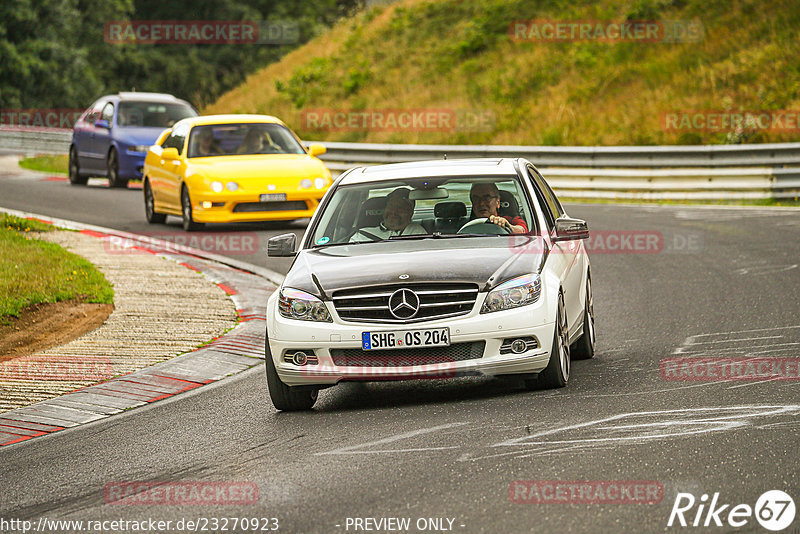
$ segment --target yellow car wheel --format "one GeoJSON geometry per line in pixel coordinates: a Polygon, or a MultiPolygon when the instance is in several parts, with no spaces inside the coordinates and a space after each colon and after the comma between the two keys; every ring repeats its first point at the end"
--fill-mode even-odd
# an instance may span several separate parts
{"type": "Polygon", "coordinates": [[[182,211],[182,223],[184,231],[188,232],[203,228],[203,223],[198,223],[193,220],[193,212],[188,188],[184,186],[182,189],[181,199],[182,211]]]}

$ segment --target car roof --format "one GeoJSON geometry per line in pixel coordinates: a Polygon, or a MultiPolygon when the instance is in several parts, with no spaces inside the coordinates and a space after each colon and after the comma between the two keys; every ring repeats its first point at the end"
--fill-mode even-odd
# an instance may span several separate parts
{"type": "Polygon", "coordinates": [[[400,179],[432,177],[439,176],[508,176],[517,174],[513,158],[475,158],[473,159],[438,160],[420,161],[355,168],[342,178],[341,184],[344,185],[400,179]]]}
{"type": "Polygon", "coordinates": [[[193,126],[202,125],[228,124],[233,123],[271,123],[285,125],[281,120],[273,116],[250,114],[221,114],[219,115],[209,115],[185,118],[179,122],[193,126]]]}
{"type": "Polygon", "coordinates": [[[170,102],[183,102],[183,100],[179,99],[173,95],[164,93],[136,92],[121,92],[116,95],[109,95],[117,98],[121,101],[147,101],[170,102]]]}

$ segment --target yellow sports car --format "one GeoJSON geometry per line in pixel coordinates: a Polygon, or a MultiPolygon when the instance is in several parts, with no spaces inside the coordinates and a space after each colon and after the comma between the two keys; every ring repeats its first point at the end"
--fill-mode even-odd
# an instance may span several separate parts
{"type": "Polygon", "coordinates": [[[149,223],[163,223],[168,215],[181,216],[185,231],[195,230],[205,223],[287,220],[311,217],[332,181],[330,172],[317,156],[327,151],[322,144],[311,144],[307,151],[293,132],[277,118],[263,115],[216,115],[186,118],[162,133],[146,155],[143,174],[143,184],[146,218],[149,223]]]}

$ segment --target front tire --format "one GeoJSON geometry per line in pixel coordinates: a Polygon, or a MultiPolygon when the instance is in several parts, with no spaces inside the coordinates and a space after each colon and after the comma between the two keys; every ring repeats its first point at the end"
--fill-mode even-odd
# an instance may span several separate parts
{"type": "Polygon", "coordinates": [[[86,185],[89,177],[81,176],[78,160],[77,153],[75,146],[71,146],[69,153],[69,161],[68,166],[69,172],[68,174],[70,183],[73,185],[86,185]]]}
{"type": "Polygon", "coordinates": [[[275,408],[282,411],[297,411],[310,410],[315,403],[318,397],[319,388],[311,386],[288,386],[282,382],[278,376],[272,357],[271,351],[269,347],[268,337],[265,341],[265,362],[267,383],[270,397],[275,408]]]}
{"type": "Polygon", "coordinates": [[[120,178],[119,173],[119,161],[116,149],[112,148],[109,153],[107,160],[107,175],[109,182],[109,187],[116,188],[126,188],[129,180],[120,178]]]}
{"type": "Polygon", "coordinates": [[[193,212],[189,193],[187,188],[183,186],[181,195],[182,217],[182,224],[184,231],[189,232],[202,228],[203,224],[193,221],[193,212]]]}
{"type": "Polygon", "coordinates": [[[166,220],[166,214],[159,213],[155,212],[154,205],[154,199],[149,180],[145,180],[144,193],[145,213],[147,222],[151,224],[163,224],[166,220]]]}
{"type": "Polygon", "coordinates": [[[526,380],[526,388],[531,389],[543,389],[560,388],[566,386],[569,378],[570,370],[570,352],[567,321],[563,293],[559,293],[558,307],[554,332],[554,337],[548,365],[539,375],[536,380],[526,380]]]}
{"type": "Polygon", "coordinates": [[[573,359],[577,360],[590,359],[594,356],[595,350],[596,333],[595,328],[595,320],[593,308],[593,301],[591,285],[591,278],[587,275],[586,293],[583,333],[575,343],[571,354],[573,359]]]}

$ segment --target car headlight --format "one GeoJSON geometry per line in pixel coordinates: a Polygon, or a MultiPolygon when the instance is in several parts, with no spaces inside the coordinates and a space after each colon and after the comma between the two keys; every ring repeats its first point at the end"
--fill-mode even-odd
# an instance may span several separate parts
{"type": "Polygon", "coordinates": [[[311,188],[313,183],[311,179],[305,178],[307,179],[303,179],[300,183],[300,186],[304,189],[306,189],[311,188]]]}
{"type": "Polygon", "coordinates": [[[317,189],[321,189],[325,187],[327,185],[327,181],[324,179],[320,177],[321,178],[317,178],[314,180],[314,184],[317,189]]]}
{"type": "Polygon", "coordinates": [[[210,184],[210,188],[216,193],[221,193],[224,187],[223,183],[219,181],[213,181],[210,184]]]}
{"type": "Polygon", "coordinates": [[[332,319],[324,303],[316,297],[308,293],[299,290],[288,288],[281,288],[279,296],[279,312],[283,317],[300,320],[327,322],[332,322],[332,319]]]}
{"type": "Polygon", "coordinates": [[[132,146],[128,146],[127,151],[130,152],[140,153],[143,152],[148,152],[150,147],[150,145],[130,145],[132,146]]]}
{"type": "Polygon", "coordinates": [[[503,283],[498,286],[488,294],[481,309],[481,313],[486,313],[510,309],[527,305],[534,303],[539,299],[541,292],[541,280],[539,274],[530,274],[515,278],[503,283]]]}
{"type": "Polygon", "coordinates": [[[226,188],[230,191],[233,192],[237,190],[239,187],[238,183],[234,182],[229,182],[226,184],[226,188]]]}

